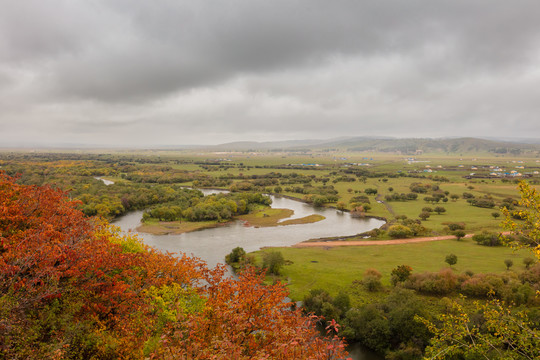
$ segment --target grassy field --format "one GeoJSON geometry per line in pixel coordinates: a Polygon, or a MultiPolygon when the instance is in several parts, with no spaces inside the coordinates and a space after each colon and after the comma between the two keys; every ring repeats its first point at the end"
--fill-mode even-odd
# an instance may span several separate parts
{"type": "Polygon", "coordinates": [[[515,252],[506,247],[487,247],[478,245],[470,239],[465,239],[461,241],[447,240],[416,244],[350,247],[320,248],[271,248],[256,252],[257,256],[266,251],[280,251],[291,264],[284,266],[282,273],[284,280],[288,281],[291,299],[300,300],[312,288],[323,288],[333,293],[337,293],[340,289],[349,288],[354,280],[361,280],[366,270],[372,268],[376,269],[383,275],[382,282],[389,285],[391,270],[400,265],[405,264],[411,266],[414,272],[436,271],[449,266],[445,262],[446,255],[452,253],[458,256],[458,262],[452,268],[457,272],[471,271],[475,273],[501,273],[507,271],[503,260],[512,258],[514,265],[511,270],[521,271],[524,267],[522,260],[533,255],[528,251],[522,250],[515,252]]]}

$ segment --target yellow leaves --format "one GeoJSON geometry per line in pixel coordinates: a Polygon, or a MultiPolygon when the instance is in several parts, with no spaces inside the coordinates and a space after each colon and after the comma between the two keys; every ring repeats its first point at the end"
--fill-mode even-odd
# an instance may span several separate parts
{"type": "Polygon", "coordinates": [[[493,357],[509,359],[536,358],[540,341],[538,330],[532,328],[524,312],[517,312],[505,306],[502,302],[496,300],[482,304],[475,302],[475,309],[470,313],[483,315],[483,323],[472,322],[459,304],[455,303],[454,307],[460,311],[455,315],[443,315],[439,316],[440,325],[436,325],[420,318],[434,334],[430,345],[426,349],[426,357],[430,359],[465,358],[474,357],[479,355],[489,359],[493,357]]]}
{"type": "Polygon", "coordinates": [[[136,234],[129,233],[124,235],[119,227],[108,224],[106,221],[97,219],[96,222],[97,222],[94,234],[98,238],[102,238],[107,239],[110,243],[121,245],[123,253],[140,253],[146,250],[146,246],[142,241],[142,240],[138,238],[136,234]]]}
{"type": "Polygon", "coordinates": [[[540,245],[538,245],[533,251],[536,256],[536,257],[540,259],[540,245]]]}
{"type": "Polygon", "coordinates": [[[193,289],[183,287],[177,283],[162,286],[158,288],[153,286],[144,292],[149,298],[154,312],[158,315],[158,321],[160,326],[162,326],[169,322],[175,321],[180,314],[184,315],[196,313],[202,311],[205,303],[205,299],[200,297],[193,289]]]}
{"type": "Polygon", "coordinates": [[[518,186],[521,196],[518,205],[524,208],[514,212],[512,212],[505,208],[502,209],[505,218],[501,226],[515,236],[520,236],[524,239],[512,239],[508,241],[511,247],[518,248],[535,246],[533,252],[536,257],[540,259],[540,196],[536,190],[524,181],[521,181],[518,186]],[[513,220],[517,217],[522,220],[513,220]]]}

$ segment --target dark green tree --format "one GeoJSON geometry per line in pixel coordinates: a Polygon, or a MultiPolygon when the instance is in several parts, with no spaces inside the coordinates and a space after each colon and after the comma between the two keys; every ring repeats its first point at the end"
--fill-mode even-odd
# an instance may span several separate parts
{"type": "Polygon", "coordinates": [[[446,256],[445,261],[447,263],[451,266],[452,266],[456,264],[458,259],[456,255],[454,254],[450,254],[446,256]]]}
{"type": "Polygon", "coordinates": [[[285,263],[282,253],[278,251],[267,252],[263,253],[263,268],[266,268],[269,274],[279,275],[282,267],[285,263]]]}
{"type": "Polygon", "coordinates": [[[445,208],[441,206],[438,206],[434,208],[434,210],[437,214],[441,215],[439,214],[446,212],[446,208],[445,208]]]}

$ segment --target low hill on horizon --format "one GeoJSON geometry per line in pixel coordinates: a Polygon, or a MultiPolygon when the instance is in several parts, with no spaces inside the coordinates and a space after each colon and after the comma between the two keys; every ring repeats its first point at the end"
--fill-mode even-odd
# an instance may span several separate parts
{"type": "Polygon", "coordinates": [[[261,142],[249,141],[228,143],[207,147],[207,149],[217,151],[310,151],[326,149],[363,152],[367,151],[396,152],[407,154],[413,154],[420,151],[430,153],[438,152],[449,153],[490,152],[496,154],[513,154],[518,155],[524,153],[540,152],[540,143],[528,139],[521,142],[517,140],[513,141],[467,137],[457,138],[400,138],[378,137],[344,137],[326,140],[314,139],[261,142]]]}

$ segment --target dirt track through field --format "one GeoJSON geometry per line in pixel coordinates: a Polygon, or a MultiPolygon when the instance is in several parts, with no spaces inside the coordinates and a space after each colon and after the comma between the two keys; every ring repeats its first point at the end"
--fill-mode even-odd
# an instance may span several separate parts
{"type": "Polygon", "coordinates": [[[382,204],[386,207],[387,211],[395,217],[396,214],[395,213],[392,207],[386,202],[382,200],[382,195],[380,194],[376,196],[376,201],[382,204]]]}
{"type": "MultiPolygon", "coordinates": [[[[448,235],[444,236],[430,237],[414,238],[406,239],[384,240],[371,240],[349,241],[328,241],[308,242],[304,242],[293,245],[292,247],[327,247],[350,246],[362,246],[385,245],[394,245],[401,244],[418,243],[435,241],[444,240],[456,239],[456,237],[452,235],[448,235]]],[[[468,234],[464,237],[468,238],[473,236],[473,234],[468,234]]]]}

